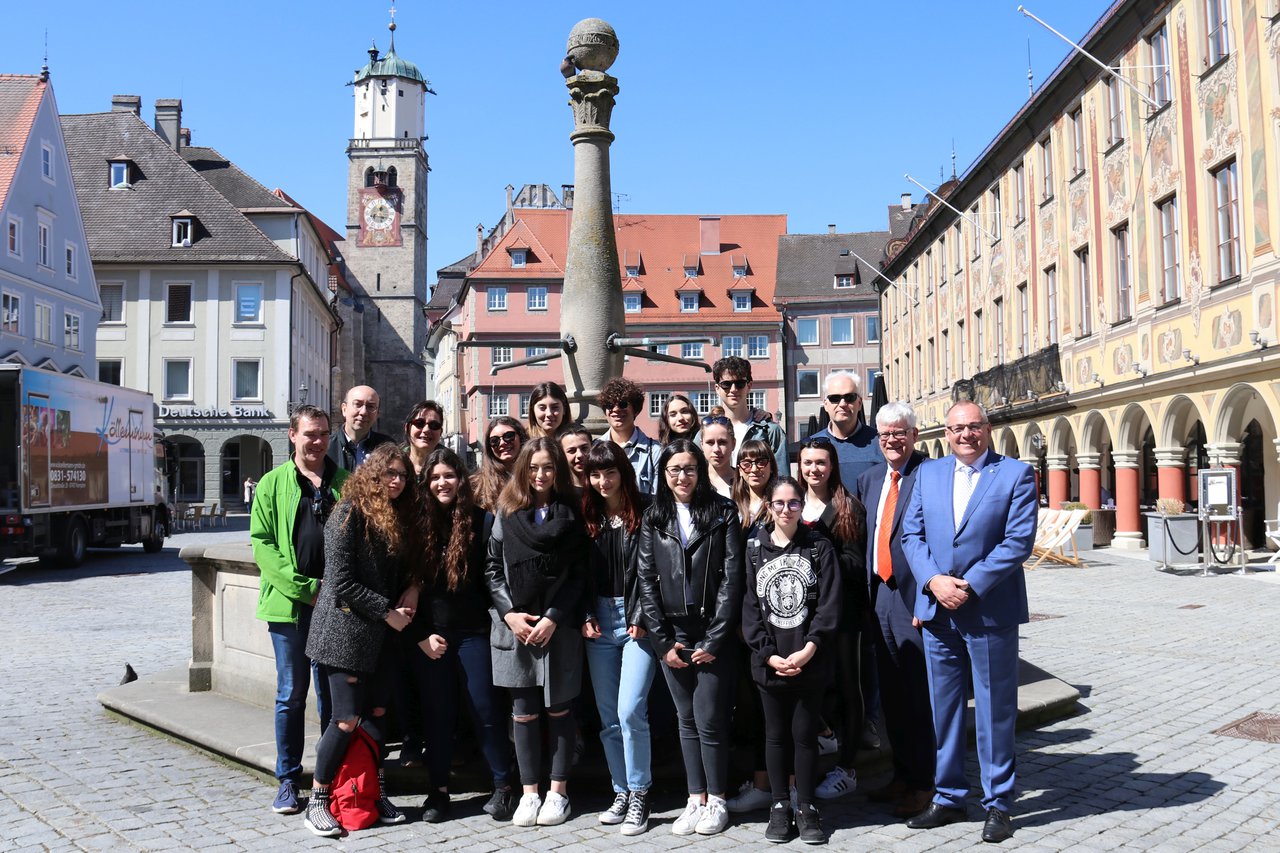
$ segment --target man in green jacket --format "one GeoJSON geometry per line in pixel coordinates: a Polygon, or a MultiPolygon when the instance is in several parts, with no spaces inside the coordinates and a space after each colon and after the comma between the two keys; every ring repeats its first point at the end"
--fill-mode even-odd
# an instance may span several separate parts
{"type": "Polygon", "coordinates": [[[328,686],[305,653],[310,618],[324,571],[324,523],[338,498],[348,472],[339,469],[326,455],[330,440],[330,416],[319,407],[304,405],[295,410],[290,418],[289,439],[294,455],[260,479],[251,511],[250,534],[254,556],[260,571],[260,589],[256,617],[267,622],[276,662],[277,690],[275,707],[276,773],[280,786],[272,807],[276,813],[291,814],[299,812],[298,784],[302,771],[305,704],[309,686],[314,674],[322,730],[329,720],[328,686]]]}

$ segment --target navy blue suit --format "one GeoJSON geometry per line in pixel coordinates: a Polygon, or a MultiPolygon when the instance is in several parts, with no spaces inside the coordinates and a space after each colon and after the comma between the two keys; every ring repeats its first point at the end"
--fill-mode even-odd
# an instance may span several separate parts
{"type": "Polygon", "coordinates": [[[989,450],[959,525],[953,518],[953,486],[957,464],[954,456],[924,462],[918,470],[902,532],[902,547],[919,588],[914,613],[925,625],[925,643],[937,749],[934,801],[943,806],[963,809],[968,786],[964,770],[965,746],[966,675],[971,672],[975,701],[978,754],[984,795],[983,806],[1009,812],[1015,793],[1015,730],[1017,715],[1018,625],[1029,621],[1023,564],[1030,554],[1037,524],[1038,503],[1032,467],[989,450]],[[969,598],[954,611],[940,606],[926,587],[940,573],[963,579],[969,584],[969,598]]]}
{"type": "Polygon", "coordinates": [[[887,584],[877,575],[875,546],[879,532],[878,509],[888,470],[888,462],[882,462],[863,472],[858,479],[856,493],[866,508],[867,529],[865,567],[869,596],[876,622],[871,638],[875,651],[884,724],[893,751],[894,777],[912,791],[927,791],[934,786],[935,746],[923,638],[920,630],[911,624],[918,587],[902,550],[901,525],[908,508],[919,465],[929,457],[915,450],[902,467],[897,506],[891,519],[890,548],[893,576],[891,584],[887,584]]]}

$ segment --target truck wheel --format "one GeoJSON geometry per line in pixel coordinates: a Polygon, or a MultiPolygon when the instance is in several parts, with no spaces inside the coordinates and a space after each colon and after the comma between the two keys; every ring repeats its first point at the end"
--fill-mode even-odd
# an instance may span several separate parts
{"type": "Polygon", "coordinates": [[[69,522],[65,531],[65,538],[63,544],[58,547],[58,560],[63,566],[73,568],[82,564],[85,558],[88,544],[88,533],[83,519],[76,517],[69,522]]]}
{"type": "Polygon", "coordinates": [[[162,518],[158,517],[153,521],[152,536],[143,542],[144,552],[149,554],[161,551],[164,545],[164,541],[168,534],[168,527],[167,522],[162,518]]]}

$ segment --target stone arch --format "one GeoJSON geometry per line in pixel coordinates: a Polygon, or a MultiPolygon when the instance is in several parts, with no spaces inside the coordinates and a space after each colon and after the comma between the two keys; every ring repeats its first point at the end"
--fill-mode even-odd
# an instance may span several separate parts
{"type": "Polygon", "coordinates": [[[1203,416],[1195,402],[1185,395],[1177,395],[1168,402],[1158,433],[1158,444],[1162,447],[1179,447],[1184,446],[1194,423],[1198,421],[1204,422],[1203,416]]]}
{"type": "Polygon", "coordinates": [[[1280,460],[1276,459],[1280,447],[1277,434],[1278,417],[1256,386],[1238,382],[1224,394],[1214,417],[1210,453],[1211,464],[1236,466],[1239,472],[1239,489],[1246,539],[1256,547],[1262,544],[1262,520],[1275,517],[1280,499],[1280,460]]]}
{"type": "Polygon", "coordinates": [[[1217,444],[1234,443],[1239,442],[1250,420],[1258,420],[1263,427],[1270,425],[1272,434],[1274,434],[1276,421],[1280,420],[1268,405],[1255,385],[1247,383],[1237,383],[1227,390],[1222,396],[1217,412],[1213,419],[1214,428],[1209,439],[1217,444]]]}
{"type": "Polygon", "coordinates": [[[1127,405],[1120,414],[1116,432],[1116,440],[1117,449],[1136,451],[1141,449],[1145,431],[1151,429],[1152,422],[1145,408],[1136,402],[1127,405]]]}
{"type": "Polygon", "coordinates": [[[1009,427],[1005,427],[1000,430],[993,443],[995,449],[1003,455],[1013,458],[1020,458],[1019,451],[1019,444],[1013,430],[1009,427]]]}
{"type": "Polygon", "coordinates": [[[1081,430],[1079,445],[1079,452],[1093,454],[1099,454],[1110,449],[1112,439],[1110,428],[1106,420],[1098,410],[1091,410],[1085,417],[1081,430]]]}
{"type": "Polygon", "coordinates": [[[1074,430],[1069,420],[1064,416],[1060,416],[1055,420],[1050,429],[1049,442],[1049,454],[1057,456],[1074,456],[1076,451],[1076,440],[1074,430]]]}
{"type": "Polygon", "coordinates": [[[221,496],[224,501],[243,500],[244,482],[248,477],[257,482],[272,468],[273,454],[271,445],[261,436],[250,434],[243,434],[229,437],[222,445],[220,451],[222,479],[221,496]]]}
{"type": "Polygon", "coordinates": [[[206,456],[203,441],[192,436],[183,434],[174,434],[164,437],[170,448],[172,460],[169,468],[171,472],[170,493],[176,503],[196,503],[203,502],[205,495],[205,474],[206,456]]]}
{"type": "Polygon", "coordinates": [[[933,448],[931,454],[931,458],[937,459],[941,458],[947,454],[947,448],[941,440],[935,440],[933,443],[933,448]]]}

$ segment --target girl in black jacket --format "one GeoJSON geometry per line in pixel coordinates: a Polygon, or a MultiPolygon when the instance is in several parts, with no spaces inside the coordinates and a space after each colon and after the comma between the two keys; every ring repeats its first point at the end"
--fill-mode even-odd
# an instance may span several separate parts
{"type": "Polygon", "coordinates": [[[793,746],[795,778],[799,807],[794,820],[805,843],[824,843],[826,839],[814,806],[822,692],[835,672],[832,646],[841,612],[841,579],[830,542],[800,522],[803,503],[801,487],[791,476],[776,478],[767,496],[774,521],[761,526],[758,537],[747,541],[746,591],[742,616],[743,635],[751,652],[751,671],[760,693],[765,719],[765,759],[774,801],[765,838],[772,842],[785,842],[790,838],[791,808],[788,794],[789,746],[793,746]]]}
{"type": "MultiPolygon", "coordinates": [[[[329,787],[340,766],[355,728],[360,726],[378,746],[379,783],[382,783],[383,735],[378,721],[385,715],[391,678],[386,630],[403,631],[414,615],[412,607],[397,604],[406,585],[405,560],[414,551],[415,507],[413,468],[406,454],[390,443],[377,447],[344,484],[342,500],[334,509],[325,527],[326,575],[313,613],[305,654],[321,666],[330,688],[333,718],[318,742],[313,791],[303,822],[312,833],[326,838],[342,835],[342,828],[329,811],[329,787]]],[[[387,799],[384,785],[377,805],[380,824],[402,823],[406,817],[387,799]]]]}
{"type": "Polygon", "coordinates": [[[741,538],[736,506],[711,490],[705,458],[693,441],[678,438],[661,451],[657,495],[640,528],[638,573],[644,618],[677,709],[682,751],[690,794],[686,808],[673,825],[673,833],[710,835],[724,831],[729,820],[725,804],[729,753],[728,726],[733,686],[732,669],[743,584],[741,538]]]}

